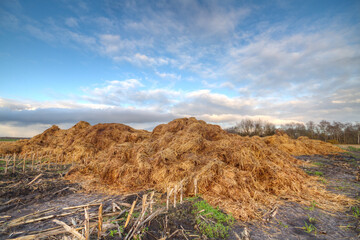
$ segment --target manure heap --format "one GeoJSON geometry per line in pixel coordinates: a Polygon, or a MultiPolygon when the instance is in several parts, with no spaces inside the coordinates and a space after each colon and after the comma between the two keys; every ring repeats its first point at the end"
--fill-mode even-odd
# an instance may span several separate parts
{"type": "MultiPolygon", "coordinates": [[[[202,197],[214,206],[218,206],[238,219],[245,220],[260,218],[263,211],[267,210],[283,199],[308,204],[315,199],[319,207],[335,210],[339,210],[349,205],[353,200],[325,191],[323,186],[318,182],[316,177],[309,176],[297,166],[302,162],[291,156],[285,148],[278,146],[275,140],[279,138],[286,139],[286,136],[274,136],[274,138],[244,137],[228,133],[219,127],[194,118],[175,119],[169,123],[157,126],[152,132],[137,130],[123,124],[99,124],[92,126],[85,122],[80,122],[68,130],[62,130],[55,126],[29,140],[23,140],[12,144],[11,148],[23,153],[31,153],[43,151],[61,155],[63,161],[71,162],[74,158],[78,163],[69,173],[66,178],[77,181],[86,180],[87,184],[100,189],[104,187],[125,193],[149,189],[165,192],[167,188],[177,185],[182,181],[185,195],[190,195],[194,193],[194,179],[197,179],[198,189],[202,197]]],[[[313,149],[304,153],[324,153],[324,148],[319,152],[313,149]]],[[[308,150],[308,145],[300,143],[303,148],[308,150]]],[[[339,149],[330,148],[329,154],[339,149]]],[[[0,153],[8,150],[2,146],[0,153]]],[[[310,144],[313,140],[306,139],[310,144]]]]}
{"type": "Polygon", "coordinates": [[[296,139],[291,139],[286,133],[276,132],[278,133],[272,136],[264,137],[265,143],[269,145],[277,148],[294,156],[307,155],[314,155],[316,154],[323,155],[340,152],[347,152],[340,148],[329,143],[324,142],[319,140],[312,140],[305,136],[302,136],[296,139]]]}

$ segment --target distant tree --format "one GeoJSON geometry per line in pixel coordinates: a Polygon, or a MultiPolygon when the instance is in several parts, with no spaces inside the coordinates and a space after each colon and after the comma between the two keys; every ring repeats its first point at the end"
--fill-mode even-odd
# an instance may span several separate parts
{"type": "Polygon", "coordinates": [[[320,121],[317,125],[314,121],[308,121],[305,125],[301,123],[297,123],[293,122],[282,125],[278,128],[272,123],[259,119],[255,121],[250,119],[243,119],[233,127],[226,129],[229,132],[235,133],[244,136],[267,136],[275,134],[276,130],[280,129],[292,138],[297,138],[301,136],[306,136],[313,139],[317,139],[325,141],[337,142],[341,143],[350,144],[360,144],[360,122],[352,123],[343,123],[338,121],[334,121],[331,123],[325,120],[320,121]]]}
{"type": "Polygon", "coordinates": [[[306,124],[307,132],[308,132],[308,136],[309,138],[313,138],[314,137],[316,124],[312,121],[308,121],[306,124]]]}
{"type": "Polygon", "coordinates": [[[254,122],[250,119],[242,119],[238,125],[237,126],[241,135],[248,136],[252,135],[254,127],[254,122]]]}
{"type": "Polygon", "coordinates": [[[276,126],[274,124],[267,122],[266,122],[264,126],[264,136],[270,136],[275,134],[276,130],[276,126]]]}
{"type": "Polygon", "coordinates": [[[256,121],[254,121],[253,126],[254,126],[254,130],[252,134],[252,135],[263,136],[263,122],[259,119],[256,121]]]}
{"type": "Polygon", "coordinates": [[[318,124],[320,131],[320,132],[323,137],[323,139],[321,140],[327,141],[328,135],[328,133],[330,122],[326,121],[327,120],[323,120],[318,124]]]}

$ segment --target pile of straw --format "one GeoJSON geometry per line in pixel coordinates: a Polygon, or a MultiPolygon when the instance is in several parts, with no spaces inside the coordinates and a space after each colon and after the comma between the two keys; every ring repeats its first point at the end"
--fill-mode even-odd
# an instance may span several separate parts
{"type": "MultiPolygon", "coordinates": [[[[61,130],[55,126],[26,142],[22,147],[22,152],[46,151],[50,150],[57,153],[65,154],[67,162],[73,156],[78,160],[83,160],[69,173],[68,178],[78,181],[86,180],[98,188],[104,187],[125,193],[152,188],[162,192],[166,191],[167,187],[178,185],[182,180],[186,195],[192,195],[194,191],[194,180],[197,179],[198,191],[204,199],[232,214],[238,219],[247,220],[261,217],[261,210],[267,210],[282,199],[286,199],[307,204],[314,200],[322,207],[329,209],[338,210],[350,203],[349,199],[326,192],[323,187],[317,182],[315,177],[311,177],[298,167],[299,161],[292,157],[289,152],[273,145],[270,138],[250,137],[243,137],[228,133],[216,125],[212,125],[192,118],[175,119],[167,124],[158,125],[152,132],[137,130],[121,124],[100,124],[92,126],[84,122],[79,123],[69,130],[61,130]]],[[[281,137],[276,135],[274,139],[281,137]]]]}
{"type": "Polygon", "coordinates": [[[322,155],[332,154],[342,152],[346,152],[340,148],[329,143],[324,142],[319,140],[312,140],[307,137],[303,136],[296,139],[292,139],[286,134],[281,132],[277,132],[276,134],[272,136],[264,137],[264,140],[267,145],[275,147],[294,156],[307,155],[313,155],[317,154],[322,155]]]}

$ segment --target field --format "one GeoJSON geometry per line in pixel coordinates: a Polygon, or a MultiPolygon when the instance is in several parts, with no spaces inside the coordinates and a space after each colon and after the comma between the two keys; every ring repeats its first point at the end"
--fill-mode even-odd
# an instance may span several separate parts
{"type": "Polygon", "coordinates": [[[20,138],[6,137],[0,137],[0,142],[8,142],[17,141],[23,139],[28,139],[26,138],[20,138]]]}
{"type": "Polygon", "coordinates": [[[343,149],[352,151],[356,152],[360,151],[360,145],[358,144],[344,144],[342,145],[336,145],[339,147],[343,149]]]}
{"type": "Polygon", "coordinates": [[[281,135],[264,138],[245,138],[225,133],[221,129],[196,120],[181,119],[155,129],[151,134],[121,126],[114,145],[108,149],[103,147],[111,144],[108,139],[114,139],[113,135],[107,135],[116,132],[117,125],[89,126],[83,123],[69,130],[58,130],[54,127],[28,141],[20,141],[23,147],[13,146],[4,149],[22,149],[22,153],[3,154],[0,163],[0,239],[7,239],[118,239],[358,239],[360,232],[360,184],[359,180],[360,150],[355,147],[336,153],[330,153],[337,149],[328,144],[307,139],[293,140],[281,135]],[[82,144],[84,150],[93,148],[95,144],[104,151],[78,156],[75,151],[82,144]],[[151,152],[152,156],[159,156],[159,163],[150,157],[152,168],[148,167],[139,156],[151,152]],[[58,146],[64,148],[66,144],[79,144],[66,146],[72,154],[55,153],[58,146]],[[237,150],[244,166],[230,160],[237,150]],[[177,150],[176,160],[171,158],[169,146],[177,150]],[[184,163],[191,164],[187,173],[184,163]],[[223,160],[209,160],[218,156],[223,160]],[[74,136],[84,137],[77,141],[74,136]],[[185,138],[191,145],[185,145],[185,138]],[[176,174],[161,169],[172,170],[176,174]],[[100,143],[106,139],[107,144],[100,143]]]}

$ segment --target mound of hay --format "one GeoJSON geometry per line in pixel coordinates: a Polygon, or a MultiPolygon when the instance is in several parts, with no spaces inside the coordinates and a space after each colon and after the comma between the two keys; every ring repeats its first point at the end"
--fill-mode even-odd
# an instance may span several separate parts
{"type": "Polygon", "coordinates": [[[100,124],[92,126],[84,121],[67,130],[62,130],[54,126],[43,133],[25,142],[22,147],[22,152],[51,151],[65,154],[64,160],[69,161],[74,155],[77,160],[86,158],[86,161],[82,161],[68,174],[67,178],[77,181],[86,181],[91,187],[95,186],[99,189],[105,186],[107,190],[115,190],[119,193],[126,193],[153,188],[164,193],[168,187],[176,185],[183,181],[185,195],[192,195],[194,191],[194,179],[197,179],[199,192],[204,199],[232,214],[238,219],[247,220],[261,217],[261,210],[267,210],[282,199],[286,199],[307,204],[314,200],[323,208],[336,210],[348,205],[352,201],[345,197],[328,193],[316,180],[317,178],[308,176],[297,166],[300,162],[291,156],[288,152],[276,147],[259,137],[243,137],[228,133],[216,125],[212,125],[192,118],[175,119],[169,123],[157,126],[151,133],[143,130],[136,130],[123,124],[100,124]]]}
{"type": "Polygon", "coordinates": [[[26,144],[23,142],[27,140],[18,140],[20,141],[12,142],[0,142],[0,154],[5,154],[20,153],[22,150],[23,145],[26,144]]]}
{"type": "Polygon", "coordinates": [[[294,156],[307,155],[313,155],[317,154],[322,155],[332,154],[342,152],[346,152],[340,148],[329,143],[324,142],[319,140],[312,140],[307,137],[303,136],[296,139],[292,139],[285,133],[278,132],[272,136],[264,137],[264,142],[270,146],[276,147],[283,151],[288,153],[294,156]]]}
{"type": "Polygon", "coordinates": [[[4,149],[14,148],[16,147],[19,151],[12,151],[17,153],[21,152],[22,154],[26,153],[30,154],[34,153],[39,156],[44,155],[50,155],[54,157],[60,154],[64,162],[78,161],[98,155],[104,151],[108,151],[114,145],[125,142],[140,142],[144,139],[150,137],[150,132],[143,130],[136,130],[128,126],[121,124],[99,124],[92,126],[88,122],[81,121],[68,130],[61,130],[58,126],[54,125],[41,134],[35,136],[29,140],[23,140],[8,144],[0,147],[0,153],[6,154],[11,152],[4,149]]]}
{"type": "Polygon", "coordinates": [[[69,179],[91,179],[106,186],[112,186],[119,192],[130,192],[152,188],[164,192],[169,187],[184,181],[185,195],[191,195],[194,191],[194,178],[198,181],[199,192],[204,199],[234,215],[238,219],[247,220],[257,218],[261,216],[259,209],[268,209],[281,199],[286,199],[304,203],[308,203],[316,199],[319,204],[329,209],[335,209],[341,207],[340,202],[347,202],[346,198],[328,193],[319,185],[314,177],[310,177],[297,167],[298,161],[289,154],[266,144],[261,137],[243,137],[225,132],[219,126],[207,124],[194,118],[175,120],[167,124],[160,125],[153,130],[150,137],[145,139],[141,142],[126,142],[112,146],[108,151],[91,160],[88,164],[79,166],[69,175],[69,179]]]}

